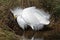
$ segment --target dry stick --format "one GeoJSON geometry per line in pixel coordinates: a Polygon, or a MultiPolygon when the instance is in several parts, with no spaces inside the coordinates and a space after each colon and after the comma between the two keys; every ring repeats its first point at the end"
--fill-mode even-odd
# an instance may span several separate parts
{"type": "Polygon", "coordinates": [[[23,7],[23,0],[21,0],[22,4],[21,2],[22,9],[23,7]]]}
{"type": "Polygon", "coordinates": [[[28,6],[30,6],[30,0],[28,0],[28,6]]]}

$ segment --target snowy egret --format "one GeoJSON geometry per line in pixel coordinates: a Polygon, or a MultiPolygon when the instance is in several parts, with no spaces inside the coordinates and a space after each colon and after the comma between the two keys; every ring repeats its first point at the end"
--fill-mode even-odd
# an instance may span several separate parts
{"type": "Polygon", "coordinates": [[[43,28],[45,26],[43,25],[47,25],[51,22],[49,20],[50,18],[50,14],[47,13],[49,12],[45,12],[45,11],[41,9],[37,9],[36,7],[32,7],[24,8],[25,9],[21,8],[17,7],[18,8],[10,9],[13,14],[17,19],[17,21],[19,25],[22,29],[26,28],[28,24],[33,30],[38,30],[43,28]]]}

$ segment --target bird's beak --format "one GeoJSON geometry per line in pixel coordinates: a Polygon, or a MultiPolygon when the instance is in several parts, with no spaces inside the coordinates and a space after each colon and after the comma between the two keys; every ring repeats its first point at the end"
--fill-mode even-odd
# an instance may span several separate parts
{"type": "Polygon", "coordinates": [[[14,16],[14,20],[15,19],[18,17],[14,16]]]}

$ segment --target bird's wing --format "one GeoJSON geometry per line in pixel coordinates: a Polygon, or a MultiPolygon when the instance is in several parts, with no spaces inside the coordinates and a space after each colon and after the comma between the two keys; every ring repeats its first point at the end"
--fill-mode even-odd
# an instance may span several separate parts
{"type": "Polygon", "coordinates": [[[50,15],[47,11],[46,13],[43,9],[36,9],[35,7],[35,11],[42,16],[47,19],[50,19],[50,15]]]}
{"type": "MultiPolygon", "coordinates": [[[[33,15],[35,15],[37,19],[38,19],[41,24],[49,25],[48,24],[50,23],[48,19],[43,16],[47,16],[45,15],[39,15],[41,14],[37,11],[35,11],[33,15]]],[[[42,14],[43,14],[43,13],[42,12],[42,14]]]]}
{"type": "Polygon", "coordinates": [[[23,12],[22,17],[28,24],[33,24],[31,25],[39,24],[39,20],[31,13],[33,12],[26,11],[28,12],[23,12]]]}
{"type": "Polygon", "coordinates": [[[20,16],[23,10],[22,8],[18,7],[17,8],[11,9],[10,10],[13,14],[15,16],[20,16]]]}
{"type": "Polygon", "coordinates": [[[23,10],[23,12],[22,16],[28,23],[37,24],[41,23],[42,24],[49,24],[49,21],[47,17],[49,17],[48,14],[44,13],[42,9],[42,12],[39,10],[35,8],[31,8],[33,9],[29,9],[23,10]]]}

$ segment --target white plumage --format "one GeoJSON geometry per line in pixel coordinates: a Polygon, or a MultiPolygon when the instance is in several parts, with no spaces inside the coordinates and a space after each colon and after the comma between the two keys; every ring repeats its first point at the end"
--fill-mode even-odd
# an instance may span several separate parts
{"type": "Polygon", "coordinates": [[[24,29],[26,27],[27,27],[28,24],[33,30],[37,30],[42,29],[44,25],[48,25],[50,23],[49,18],[50,20],[50,14],[47,13],[49,12],[44,12],[44,10],[40,9],[35,8],[37,7],[29,7],[24,9],[17,7],[18,8],[14,8],[13,11],[11,8],[11,13],[12,11],[13,15],[17,17],[17,21],[20,26],[20,27],[24,29]]]}

